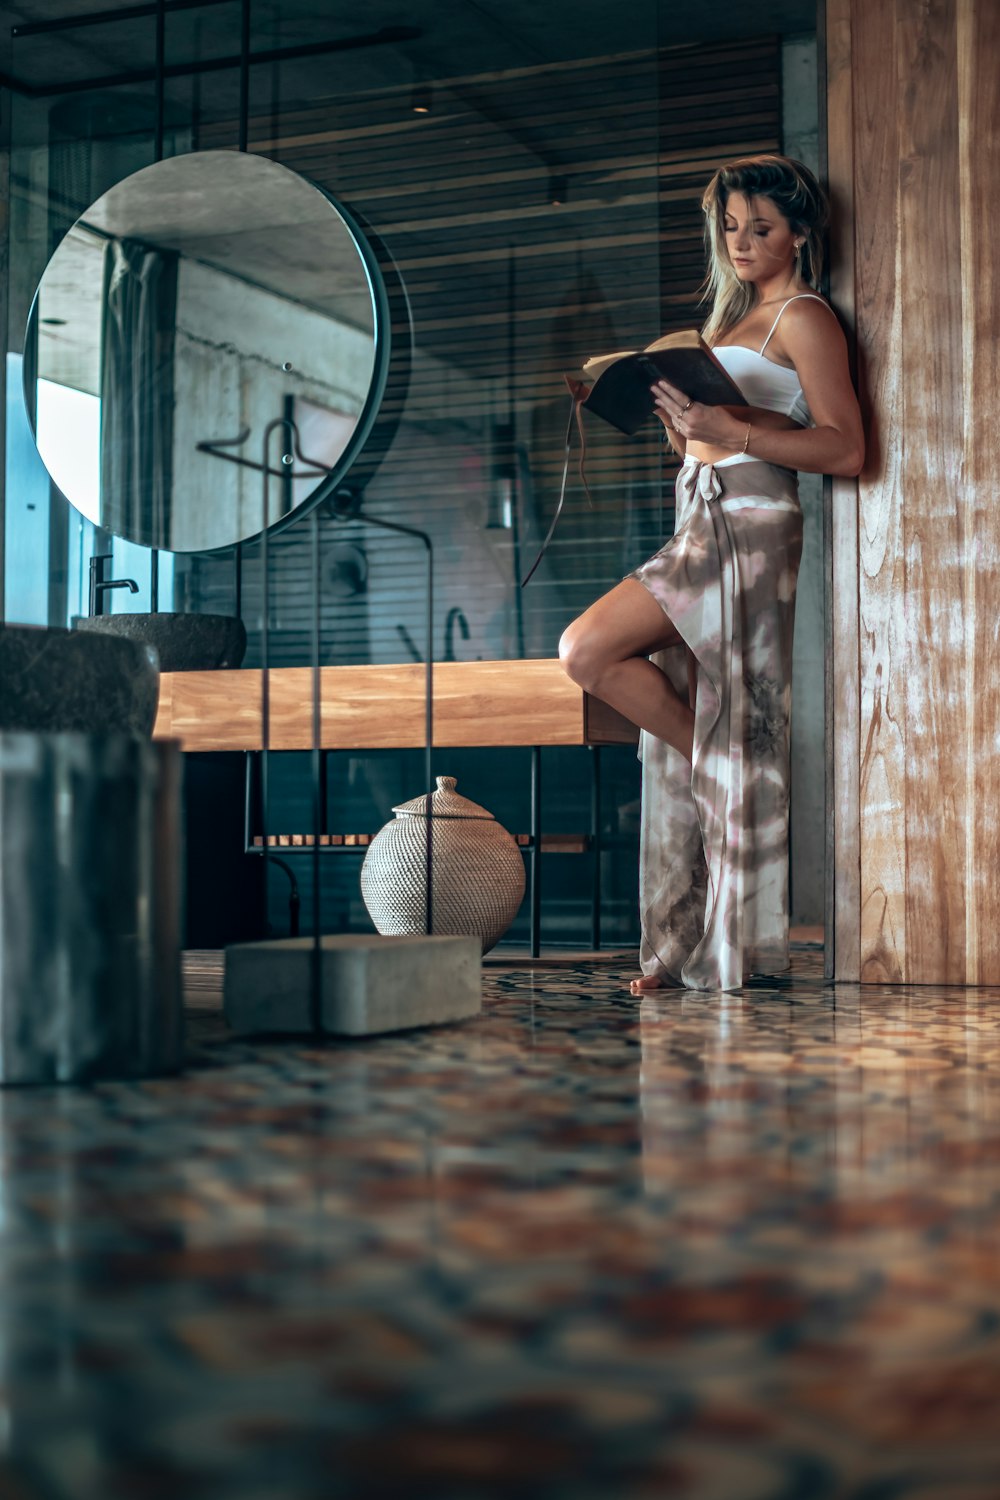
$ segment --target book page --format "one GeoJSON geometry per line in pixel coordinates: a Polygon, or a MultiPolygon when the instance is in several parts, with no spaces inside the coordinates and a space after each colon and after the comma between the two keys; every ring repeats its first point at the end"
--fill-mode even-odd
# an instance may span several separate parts
{"type": "Polygon", "coordinates": [[[708,347],[703,345],[700,333],[695,329],[686,329],[673,332],[662,336],[647,346],[643,352],[652,352],[663,349],[676,347],[687,348],[708,347]]]}
{"type": "Polygon", "coordinates": [[[706,352],[710,352],[696,329],[686,329],[671,332],[658,338],[642,350],[628,350],[594,356],[586,360],[582,366],[584,378],[593,382],[617,361],[641,353],[646,353],[671,348],[705,348],[706,352]]]}
{"type": "Polygon", "coordinates": [[[637,350],[628,350],[592,357],[585,361],[582,367],[583,374],[588,380],[595,381],[603,371],[619,360],[641,352],[637,350]]]}

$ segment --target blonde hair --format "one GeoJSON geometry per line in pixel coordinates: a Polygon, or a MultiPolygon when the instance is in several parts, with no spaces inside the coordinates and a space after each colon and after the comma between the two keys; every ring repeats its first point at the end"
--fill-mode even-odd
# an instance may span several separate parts
{"type": "Polygon", "coordinates": [[[810,170],[799,161],[776,154],[763,154],[734,160],[716,170],[702,197],[708,265],[701,301],[711,302],[711,310],[702,334],[711,343],[745,318],[759,300],[755,285],[739,280],[728,254],[724,225],[727,201],[732,192],[742,193],[749,201],[761,196],[773,203],[803,242],[799,258],[800,274],[807,283],[818,288],[823,266],[823,235],[828,219],[828,198],[810,170]]]}

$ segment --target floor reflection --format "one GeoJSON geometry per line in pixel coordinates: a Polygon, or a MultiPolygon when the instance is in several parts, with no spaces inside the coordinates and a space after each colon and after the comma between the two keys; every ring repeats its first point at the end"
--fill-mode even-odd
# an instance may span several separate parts
{"type": "Polygon", "coordinates": [[[487,971],[484,1015],[473,1024],[349,1044],[236,1043],[227,1037],[210,983],[192,986],[191,1067],[176,1081],[0,1094],[0,1492],[25,1500],[115,1500],[136,1495],[301,1500],[410,1495],[447,1500],[511,1494],[555,1500],[679,1496],[693,1500],[996,1499],[1000,1491],[1000,1000],[997,992],[825,987],[804,961],[791,984],[727,996],[627,995],[628,967],[606,962],[487,971]]]}

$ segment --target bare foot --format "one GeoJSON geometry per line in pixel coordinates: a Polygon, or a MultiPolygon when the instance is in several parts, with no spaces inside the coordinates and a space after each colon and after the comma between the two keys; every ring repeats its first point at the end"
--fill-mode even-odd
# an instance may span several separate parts
{"type": "Polygon", "coordinates": [[[653,975],[644,975],[630,980],[630,994],[635,995],[641,995],[664,988],[664,982],[660,977],[653,975]]]}

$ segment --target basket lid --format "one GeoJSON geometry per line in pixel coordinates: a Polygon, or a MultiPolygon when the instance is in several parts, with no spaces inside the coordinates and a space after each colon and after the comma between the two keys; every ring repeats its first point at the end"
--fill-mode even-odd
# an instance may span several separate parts
{"type": "MultiPolygon", "coordinates": [[[[455,790],[457,778],[446,776],[437,776],[437,790],[431,794],[431,818],[463,818],[495,821],[494,815],[478,804],[458,794],[455,790]]],[[[427,797],[421,795],[391,809],[396,815],[427,816],[427,797]]]]}

